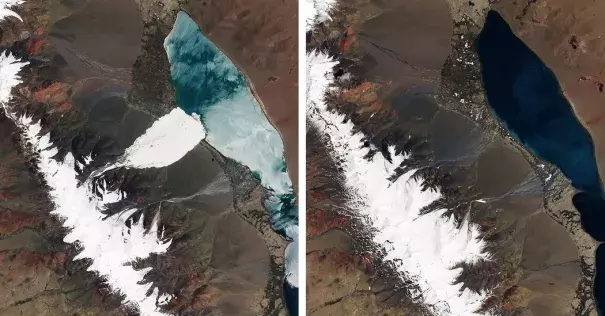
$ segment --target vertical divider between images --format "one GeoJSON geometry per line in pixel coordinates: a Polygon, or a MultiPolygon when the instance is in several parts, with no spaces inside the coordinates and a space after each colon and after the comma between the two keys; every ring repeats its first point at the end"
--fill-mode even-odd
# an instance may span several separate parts
{"type": "Polygon", "coordinates": [[[298,70],[298,126],[299,146],[298,150],[299,158],[298,194],[299,210],[299,264],[299,316],[306,315],[306,243],[307,239],[306,232],[306,139],[306,57],[305,49],[306,47],[304,1],[308,0],[298,0],[298,70]]]}

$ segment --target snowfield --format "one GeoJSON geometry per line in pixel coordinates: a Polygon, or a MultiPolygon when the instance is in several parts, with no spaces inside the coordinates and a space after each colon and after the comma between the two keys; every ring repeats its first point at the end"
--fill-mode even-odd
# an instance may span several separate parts
{"type": "Polygon", "coordinates": [[[434,311],[436,315],[466,316],[479,315],[474,312],[479,308],[486,297],[484,293],[478,294],[466,289],[460,292],[461,284],[452,284],[462,269],[450,269],[459,262],[475,262],[480,259],[488,259],[488,254],[483,252],[484,242],[480,240],[478,230],[466,222],[459,231],[453,223],[440,216],[447,210],[438,210],[425,215],[420,214],[421,209],[441,197],[440,192],[431,190],[422,191],[422,179],[413,179],[414,169],[393,182],[389,180],[398,165],[409,157],[405,154],[396,155],[393,147],[390,148],[392,163],[385,159],[382,154],[376,154],[370,161],[364,158],[370,149],[363,146],[364,135],[354,132],[354,125],[342,115],[328,110],[324,98],[333,80],[332,69],[338,63],[322,52],[312,52],[307,55],[307,116],[310,123],[323,134],[324,140],[333,158],[343,170],[349,201],[347,206],[359,216],[368,220],[376,231],[373,241],[378,245],[384,247],[387,253],[386,259],[397,263],[397,268],[421,288],[421,293],[413,293],[417,302],[422,302],[434,311]]]}
{"type": "Polygon", "coordinates": [[[96,272],[105,279],[112,289],[125,295],[128,303],[138,307],[144,316],[162,316],[166,314],[157,310],[156,301],[165,302],[169,301],[169,296],[158,297],[158,290],[154,289],[151,296],[145,296],[150,288],[150,284],[139,284],[149,269],[135,270],[128,264],[138,258],[146,258],[152,253],[161,253],[166,251],[170,244],[169,240],[163,240],[158,234],[157,220],[147,232],[143,227],[142,220],[128,228],[126,222],[128,218],[136,209],[129,210],[120,215],[104,219],[105,215],[101,213],[107,203],[119,201],[122,196],[117,192],[103,192],[101,199],[90,190],[90,182],[80,184],[76,177],[74,158],[69,153],[62,163],[52,158],[58,151],[52,147],[49,135],[40,135],[41,127],[39,122],[33,122],[29,117],[18,117],[11,112],[8,103],[11,97],[11,89],[21,82],[18,75],[21,70],[28,63],[17,60],[13,55],[2,52],[0,56],[0,103],[8,117],[12,119],[21,130],[28,148],[39,153],[39,169],[50,188],[48,193],[54,205],[53,214],[63,220],[63,226],[70,229],[64,241],[68,243],[76,243],[82,250],[75,259],[92,259],[92,264],[88,269],[96,272]]]}

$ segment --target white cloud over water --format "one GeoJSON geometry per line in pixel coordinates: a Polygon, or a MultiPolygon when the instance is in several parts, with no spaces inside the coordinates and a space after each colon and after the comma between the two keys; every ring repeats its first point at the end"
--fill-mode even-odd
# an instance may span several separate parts
{"type": "Polygon", "coordinates": [[[171,112],[161,117],[153,123],[151,127],[147,129],[143,135],[139,136],[131,146],[127,148],[123,156],[119,158],[117,163],[108,168],[124,167],[137,168],[158,168],[168,166],[179,160],[184,156],[204,139],[206,135],[204,127],[200,121],[189,115],[179,108],[174,108],[171,112]]]}

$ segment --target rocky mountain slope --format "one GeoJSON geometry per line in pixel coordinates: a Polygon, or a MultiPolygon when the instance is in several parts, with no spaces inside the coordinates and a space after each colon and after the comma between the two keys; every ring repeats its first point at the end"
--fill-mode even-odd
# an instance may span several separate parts
{"type": "MultiPolygon", "coordinates": [[[[58,151],[56,160],[71,155],[77,160],[75,167],[81,181],[89,180],[97,195],[106,190],[118,191],[124,198],[104,211],[109,221],[133,207],[139,210],[129,215],[129,224],[140,222],[148,229],[157,221],[162,238],[172,241],[166,253],[152,255],[133,264],[134,270],[149,269],[144,281],[166,298],[160,310],[167,314],[196,315],[282,315],[286,313],[283,298],[283,254],[287,242],[270,227],[269,220],[261,201],[266,193],[248,169],[225,157],[203,141],[176,163],[160,168],[136,169],[122,167],[100,174],[97,169],[115,161],[158,118],[176,107],[163,40],[173,22],[167,14],[160,19],[147,10],[148,6],[163,8],[163,3],[124,1],[96,1],[70,2],[49,0],[45,1],[27,1],[14,9],[23,19],[23,23],[13,18],[2,21],[2,46],[13,54],[30,62],[22,74],[23,83],[14,89],[10,109],[39,121],[58,151]]],[[[90,260],[73,260],[79,250],[76,245],[63,243],[66,232],[58,218],[50,215],[53,206],[48,195],[48,186],[37,168],[36,153],[20,140],[20,132],[11,120],[2,116],[2,168],[7,177],[2,180],[1,239],[3,243],[0,264],[3,293],[12,293],[0,311],[4,315],[47,313],[51,315],[138,315],[137,311],[128,305],[93,272],[87,271],[90,260]]]]}
{"type": "MultiPolygon", "coordinates": [[[[411,159],[399,175],[414,168],[430,187],[439,187],[444,197],[434,206],[447,208],[446,216],[459,223],[466,218],[479,226],[492,260],[461,266],[460,286],[488,294],[480,310],[498,315],[596,315],[592,291],[595,242],[582,230],[577,212],[570,201],[575,191],[556,168],[540,160],[511,138],[491,112],[483,88],[480,65],[473,45],[489,8],[506,11],[508,7],[549,8],[548,1],[498,1],[494,5],[485,1],[337,1],[331,19],[320,24],[308,35],[308,51],[317,50],[327,52],[340,62],[334,71],[336,89],[328,95],[326,103],[334,110],[345,115],[383,155],[388,155],[387,146],[410,153],[411,159]]],[[[331,148],[322,141],[321,132],[310,129],[307,135],[308,149],[308,249],[308,306],[315,315],[339,315],[356,311],[369,315],[420,315],[421,301],[408,302],[392,298],[406,297],[409,301],[414,284],[406,284],[401,275],[393,274],[387,262],[381,263],[381,245],[368,245],[367,235],[373,233],[357,223],[357,215],[344,207],[348,196],[339,179],[339,163],[325,154],[331,148]],[[368,277],[367,256],[373,257],[372,268],[368,277]],[[340,275],[342,268],[356,271],[340,275]],[[378,286],[386,283],[395,289],[378,286]]],[[[527,35],[529,43],[552,38],[549,34],[558,34],[556,24],[534,24],[534,29],[544,32],[542,36],[527,35]]],[[[515,30],[528,23],[509,21],[515,30]]],[[[561,16],[560,21],[573,22],[562,17],[564,10],[551,11],[561,16]]],[[[555,71],[567,92],[566,81],[555,71]]],[[[576,101],[571,98],[578,113],[576,101]]]]}

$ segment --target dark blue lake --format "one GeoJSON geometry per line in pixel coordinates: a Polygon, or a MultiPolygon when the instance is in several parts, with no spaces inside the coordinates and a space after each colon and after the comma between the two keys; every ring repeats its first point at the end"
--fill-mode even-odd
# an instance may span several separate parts
{"type": "MultiPolygon", "coordinates": [[[[482,67],[483,81],[489,103],[493,111],[510,133],[529,150],[542,159],[556,165],[580,192],[574,196],[573,203],[580,213],[584,229],[597,240],[605,241],[605,201],[595,159],[592,139],[575,115],[571,105],[564,97],[558,81],[554,74],[527,45],[514,34],[505,20],[496,11],[490,11],[483,29],[477,39],[477,49],[482,67]]],[[[605,277],[597,273],[594,289],[598,307],[605,304],[605,277]]],[[[605,272],[605,250],[600,248],[597,261],[597,270],[605,272]]]]}
{"type": "Polygon", "coordinates": [[[284,284],[284,295],[286,303],[286,305],[291,316],[297,316],[299,315],[298,310],[298,297],[299,289],[296,287],[292,286],[289,282],[285,281],[284,284]]]}
{"type": "Polygon", "coordinates": [[[515,36],[504,19],[496,11],[490,11],[485,26],[478,39],[477,46],[483,70],[484,84],[490,104],[493,110],[512,134],[537,156],[558,166],[573,183],[574,187],[583,190],[600,192],[600,185],[591,137],[575,116],[572,108],[564,96],[557,80],[552,72],[520,39],[515,36]]]}

